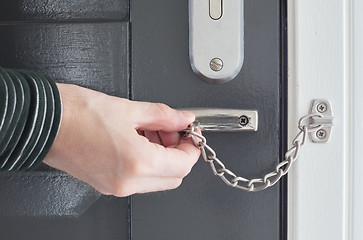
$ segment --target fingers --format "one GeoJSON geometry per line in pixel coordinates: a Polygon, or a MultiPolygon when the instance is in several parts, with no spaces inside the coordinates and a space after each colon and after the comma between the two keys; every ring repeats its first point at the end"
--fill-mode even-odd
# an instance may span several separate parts
{"type": "Polygon", "coordinates": [[[149,141],[153,143],[162,144],[161,140],[159,136],[158,132],[154,131],[146,131],[145,130],[144,135],[149,141]]]}
{"type": "Polygon", "coordinates": [[[193,113],[185,111],[179,111],[171,108],[164,104],[159,103],[137,102],[130,102],[130,115],[131,121],[135,124],[135,128],[139,130],[158,131],[175,132],[184,129],[187,125],[195,120],[195,117],[193,113]]]}
{"type": "Polygon", "coordinates": [[[200,150],[193,145],[190,140],[183,139],[178,145],[171,147],[165,147],[158,144],[152,143],[148,141],[144,138],[140,137],[139,141],[137,144],[138,148],[134,150],[134,152],[138,151],[137,154],[143,161],[138,163],[137,161],[131,161],[132,164],[139,164],[135,167],[130,167],[133,169],[137,169],[138,172],[132,172],[133,175],[147,176],[154,177],[163,177],[182,178],[186,176],[191,170],[191,169],[198,159],[200,154],[200,150]]]}
{"type": "Polygon", "coordinates": [[[154,131],[142,131],[138,130],[138,134],[142,136],[144,136],[151,142],[160,144],[164,146],[165,147],[174,147],[179,144],[181,137],[179,133],[178,132],[174,132],[154,131]]]}
{"type": "Polygon", "coordinates": [[[126,196],[135,193],[142,193],[146,192],[159,191],[176,188],[180,185],[183,178],[188,175],[192,168],[199,158],[200,150],[196,148],[190,139],[183,139],[178,132],[186,127],[195,120],[195,115],[189,112],[178,111],[171,108],[166,105],[157,103],[135,102],[130,102],[130,106],[128,113],[128,117],[133,126],[136,129],[135,134],[138,140],[132,141],[134,148],[127,150],[133,154],[128,155],[128,162],[122,166],[124,174],[122,178],[126,179],[121,185],[116,188],[117,196],[126,196]],[[129,187],[123,187],[124,185],[129,187]]]}
{"type": "Polygon", "coordinates": [[[161,142],[161,144],[165,147],[170,147],[178,145],[180,141],[181,137],[179,133],[177,132],[167,132],[161,131],[160,130],[159,135],[161,142]]]}

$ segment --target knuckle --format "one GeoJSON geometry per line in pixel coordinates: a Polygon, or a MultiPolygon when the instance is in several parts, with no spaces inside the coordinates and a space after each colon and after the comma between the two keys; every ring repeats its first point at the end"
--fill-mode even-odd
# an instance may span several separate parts
{"type": "Polygon", "coordinates": [[[158,112],[162,113],[163,114],[169,114],[169,113],[171,109],[170,107],[165,104],[161,103],[153,103],[156,105],[154,105],[158,112]]]}
{"type": "MultiPolygon", "coordinates": [[[[163,119],[168,119],[166,120],[174,119],[175,116],[174,111],[172,108],[162,103],[154,103],[156,104],[155,106],[157,110],[156,110],[159,115],[160,118],[163,119]]],[[[171,121],[169,124],[173,125],[174,123],[174,121],[171,121]]]]}
{"type": "Polygon", "coordinates": [[[168,128],[173,129],[178,128],[180,120],[179,122],[178,118],[179,119],[181,115],[174,109],[165,104],[161,103],[153,103],[154,105],[154,110],[158,116],[157,118],[162,122],[166,123],[167,121],[168,128]]]}

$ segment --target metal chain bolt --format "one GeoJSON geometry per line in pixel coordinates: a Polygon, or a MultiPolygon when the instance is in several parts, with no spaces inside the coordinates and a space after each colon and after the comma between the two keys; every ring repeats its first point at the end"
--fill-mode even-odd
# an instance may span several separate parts
{"type": "MultiPolygon", "coordinates": [[[[185,137],[191,138],[195,146],[200,149],[204,160],[209,163],[212,171],[215,175],[220,177],[228,186],[251,192],[254,192],[262,190],[272,186],[278,182],[283,176],[287,174],[291,167],[293,162],[297,159],[301,148],[305,143],[307,137],[307,133],[313,129],[318,127],[311,127],[306,120],[312,117],[321,117],[323,116],[315,113],[303,116],[299,121],[298,128],[300,130],[292,142],[292,147],[286,152],[284,160],[276,166],[275,170],[263,176],[262,178],[248,179],[237,175],[232,171],[226,168],[222,161],[218,159],[215,152],[207,143],[206,138],[197,132],[198,126],[191,124],[188,128],[184,130],[185,137]]],[[[323,128],[317,131],[317,137],[326,137],[326,132],[323,128]]],[[[240,119],[240,123],[242,123],[242,116],[240,119]]],[[[243,124],[247,124],[244,120],[243,124]]],[[[320,129],[322,126],[318,126],[320,129]]]]}

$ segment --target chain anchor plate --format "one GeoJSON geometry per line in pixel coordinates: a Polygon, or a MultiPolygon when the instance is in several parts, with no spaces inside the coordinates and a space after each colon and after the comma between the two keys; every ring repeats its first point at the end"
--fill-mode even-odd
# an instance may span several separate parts
{"type": "Polygon", "coordinates": [[[313,100],[310,113],[300,118],[298,125],[299,131],[296,136],[292,141],[292,146],[285,154],[284,160],[277,165],[274,170],[260,178],[250,179],[236,175],[233,171],[229,170],[221,160],[217,156],[216,152],[207,144],[207,140],[200,132],[198,126],[193,123],[186,129],[184,131],[184,136],[192,139],[195,146],[201,150],[201,154],[205,162],[208,162],[214,175],[219,176],[225,184],[231,187],[251,192],[255,192],[263,190],[276,184],[282,177],[288,173],[294,161],[296,161],[302,146],[306,143],[308,132],[313,142],[327,142],[330,136],[333,123],[333,118],[331,105],[329,101],[325,100],[313,100]],[[321,133],[325,130],[325,135],[321,133]]]}
{"type": "Polygon", "coordinates": [[[315,143],[326,143],[329,141],[332,128],[333,124],[333,114],[331,106],[331,103],[327,100],[313,100],[311,105],[310,114],[321,114],[321,117],[313,117],[309,119],[309,123],[311,128],[322,126],[317,130],[314,130],[310,132],[309,133],[311,141],[315,143]]]}

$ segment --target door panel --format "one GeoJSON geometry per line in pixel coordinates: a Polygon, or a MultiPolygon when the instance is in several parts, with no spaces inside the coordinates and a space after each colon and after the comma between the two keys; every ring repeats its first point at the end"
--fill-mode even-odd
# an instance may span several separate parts
{"type": "Polygon", "coordinates": [[[106,239],[104,240],[128,239],[127,216],[127,204],[117,198],[103,196],[89,208],[85,213],[78,217],[41,217],[17,216],[7,217],[1,216],[0,221],[1,239],[11,240],[24,239],[34,240],[38,239],[67,240],[95,240],[106,239]]]}
{"type": "Polygon", "coordinates": [[[127,22],[102,22],[88,23],[54,23],[50,24],[38,23],[23,24],[25,23],[0,25],[0,31],[3,35],[0,39],[0,48],[1,52],[0,61],[0,65],[6,67],[33,69],[35,71],[44,72],[48,74],[58,82],[75,84],[87,87],[113,95],[121,97],[127,97],[128,91],[128,75],[129,70],[128,55],[128,35],[129,27],[127,22]]]}
{"type": "Polygon", "coordinates": [[[47,22],[72,21],[124,21],[128,19],[129,15],[129,0],[105,0],[101,1],[97,0],[65,0],[61,1],[55,0],[2,0],[0,4],[0,21],[12,22],[27,21],[47,22]]]}
{"type": "MultiPolygon", "coordinates": [[[[222,85],[211,85],[199,79],[193,72],[190,66],[188,54],[188,1],[166,0],[152,1],[131,1],[132,44],[131,77],[132,99],[166,103],[173,107],[203,107],[248,109],[257,110],[259,114],[259,130],[255,132],[231,133],[205,133],[209,143],[216,151],[227,167],[244,177],[260,177],[274,169],[281,156],[280,148],[284,136],[280,125],[282,101],[281,68],[280,22],[281,6],[279,0],[245,1],[245,58],[242,70],[234,80],[222,85]]],[[[228,187],[219,179],[212,174],[208,164],[200,160],[180,188],[174,191],[133,196],[132,201],[132,235],[134,240],[154,239],[282,239],[282,224],[281,214],[286,206],[280,202],[281,188],[278,184],[274,187],[261,192],[249,193],[228,187]]]]}
{"type": "MultiPolygon", "coordinates": [[[[12,68],[23,68],[46,73],[59,82],[77,84],[113,95],[127,98],[129,94],[128,87],[129,83],[129,46],[128,1],[53,1],[34,0],[32,1],[5,1],[0,4],[0,66],[12,68]]],[[[0,173],[0,221],[1,239],[128,239],[129,235],[128,212],[128,199],[102,196],[90,186],[66,174],[42,165],[36,171],[27,173],[0,173]]]]}

